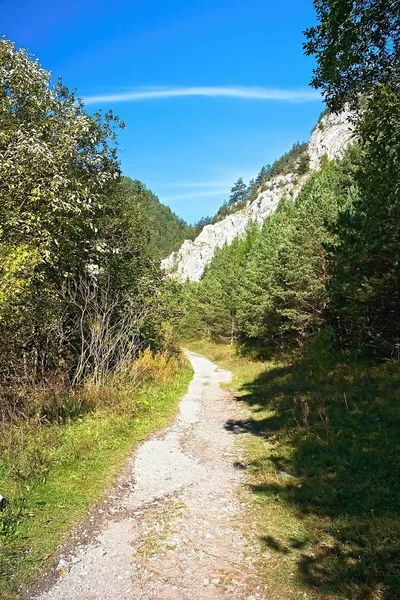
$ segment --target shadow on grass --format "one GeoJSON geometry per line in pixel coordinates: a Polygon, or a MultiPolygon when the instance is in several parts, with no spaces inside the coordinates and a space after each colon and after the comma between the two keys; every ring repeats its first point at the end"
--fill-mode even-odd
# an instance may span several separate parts
{"type": "Polygon", "coordinates": [[[250,464],[258,483],[250,487],[257,496],[279,498],[283,505],[294,512],[310,532],[309,540],[276,540],[268,536],[263,539],[266,546],[279,553],[296,553],[299,577],[303,583],[318,590],[322,598],[345,598],[357,600],[394,600],[400,598],[400,388],[400,369],[398,364],[379,365],[368,363],[357,364],[353,361],[327,359],[325,363],[319,359],[300,360],[291,365],[266,371],[253,381],[243,387],[239,399],[252,407],[254,418],[246,421],[229,421],[225,427],[236,434],[249,433],[259,437],[273,437],[273,449],[250,464]]]}

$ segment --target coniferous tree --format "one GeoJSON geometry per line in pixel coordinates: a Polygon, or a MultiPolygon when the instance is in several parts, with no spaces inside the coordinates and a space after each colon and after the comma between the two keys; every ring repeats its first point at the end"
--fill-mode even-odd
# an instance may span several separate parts
{"type": "Polygon", "coordinates": [[[242,177],[240,177],[234,184],[231,189],[230,197],[229,198],[228,205],[232,207],[237,205],[242,204],[246,201],[247,197],[247,189],[242,177]]]}
{"type": "Polygon", "coordinates": [[[263,166],[257,176],[255,182],[258,186],[260,186],[268,179],[270,170],[271,169],[271,165],[266,165],[268,166],[263,166]]]}
{"type": "Polygon", "coordinates": [[[292,202],[283,200],[275,213],[266,219],[259,235],[249,255],[239,280],[237,298],[237,314],[239,334],[243,342],[255,341],[260,346],[272,345],[281,325],[274,301],[274,291],[279,280],[280,256],[281,248],[289,234],[291,226],[292,202]]]}
{"type": "Polygon", "coordinates": [[[149,222],[147,229],[149,235],[148,244],[148,249],[154,259],[160,260],[179,248],[185,239],[192,239],[195,235],[195,229],[177,216],[169,207],[162,204],[158,198],[154,193],[147,189],[143,183],[137,180],[133,180],[128,177],[123,177],[120,185],[123,195],[131,198],[132,203],[141,205],[143,210],[146,211],[149,222]]]}
{"type": "Polygon", "coordinates": [[[193,233],[192,239],[193,239],[199,235],[206,225],[209,225],[213,223],[213,217],[208,216],[206,217],[202,217],[193,227],[194,232],[193,233]]]}
{"type": "Polygon", "coordinates": [[[249,338],[263,348],[284,347],[296,344],[301,345],[324,325],[329,298],[327,287],[327,254],[326,245],[333,237],[330,227],[336,220],[340,207],[352,199],[351,187],[342,172],[342,167],[326,160],[320,172],[315,173],[305,185],[294,202],[285,198],[280,204],[277,211],[267,219],[257,242],[248,260],[239,283],[238,302],[238,321],[243,341],[249,338]]]}
{"type": "Polygon", "coordinates": [[[338,112],[349,105],[355,110],[358,120],[356,131],[362,142],[363,154],[355,174],[360,191],[360,198],[339,220],[337,231],[339,240],[330,257],[332,307],[341,340],[362,348],[367,346],[385,354],[398,356],[400,347],[399,248],[400,200],[399,196],[400,182],[399,170],[400,150],[400,13],[398,0],[356,0],[352,2],[335,2],[331,0],[314,0],[320,23],[306,30],[307,41],[305,45],[306,54],[315,54],[317,62],[312,85],[321,89],[329,108],[338,112]]]}
{"type": "Polygon", "coordinates": [[[257,197],[258,193],[258,188],[256,184],[256,182],[254,178],[252,178],[249,182],[248,186],[247,187],[247,195],[250,201],[252,201],[257,197]]]}
{"type": "Polygon", "coordinates": [[[365,142],[355,169],[355,181],[359,190],[359,196],[349,209],[340,218],[336,227],[337,245],[332,248],[329,264],[332,300],[332,310],[341,340],[345,343],[361,347],[371,348],[387,357],[398,357],[400,353],[400,181],[399,173],[400,155],[400,105],[398,92],[382,86],[374,95],[374,101],[363,118],[361,126],[365,142]]]}
{"type": "Polygon", "coordinates": [[[187,297],[189,301],[185,303],[184,314],[180,326],[180,331],[185,335],[190,335],[189,332],[194,330],[191,323],[196,323],[195,328],[198,334],[215,339],[224,340],[232,342],[237,338],[237,320],[236,316],[237,302],[237,291],[241,270],[258,234],[258,229],[255,224],[251,224],[244,238],[236,238],[230,246],[227,245],[217,251],[212,261],[206,270],[200,283],[187,284],[187,297]]]}

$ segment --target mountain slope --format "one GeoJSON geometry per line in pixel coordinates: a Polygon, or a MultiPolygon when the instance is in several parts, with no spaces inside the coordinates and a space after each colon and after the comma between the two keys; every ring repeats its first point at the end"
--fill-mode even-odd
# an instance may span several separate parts
{"type": "MultiPolygon", "coordinates": [[[[277,175],[265,184],[255,200],[251,202],[243,209],[212,225],[205,226],[199,235],[193,241],[185,240],[179,250],[173,253],[161,262],[163,269],[180,280],[199,281],[206,267],[211,261],[216,249],[232,243],[233,239],[244,234],[249,223],[253,221],[261,225],[265,218],[275,210],[281,198],[287,195],[295,197],[308,177],[310,173],[300,176],[295,173],[290,173],[283,175],[277,175]]],[[[351,141],[353,128],[349,113],[342,113],[338,115],[328,114],[323,116],[313,131],[307,150],[311,172],[319,167],[322,156],[326,155],[333,159],[340,158],[351,141]]]]}
{"type": "Polygon", "coordinates": [[[148,243],[148,250],[153,258],[161,260],[180,247],[186,238],[192,237],[194,231],[193,228],[180,218],[167,206],[161,203],[156,195],[138,180],[133,180],[128,177],[123,177],[121,184],[125,193],[131,198],[133,202],[141,204],[145,210],[147,218],[149,222],[148,231],[149,238],[148,243]]]}

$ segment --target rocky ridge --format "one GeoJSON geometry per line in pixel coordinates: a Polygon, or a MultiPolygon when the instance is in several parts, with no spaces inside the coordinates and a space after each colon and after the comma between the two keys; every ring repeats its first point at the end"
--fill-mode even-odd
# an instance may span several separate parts
{"type": "Polygon", "coordinates": [[[311,172],[319,168],[322,158],[325,154],[332,159],[341,158],[352,138],[353,126],[350,113],[344,112],[338,115],[330,114],[323,116],[312,133],[307,150],[310,160],[310,172],[302,176],[292,173],[277,176],[268,181],[255,200],[251,202],[243,209],[226,217],[215,224],[206,226],[195,240],[185,240],[180,249],[162,261],[161,265],[162,269],[182,281],[199,281],[206,267],[211,261],[216,250],[227,244],[231,244],[235,237],[244,235],[248,224],[252,221],[261,225],[266,217],[275,211],[282,197],[290,195],[295,198],[302,186],[309,176],[311,172]]]}

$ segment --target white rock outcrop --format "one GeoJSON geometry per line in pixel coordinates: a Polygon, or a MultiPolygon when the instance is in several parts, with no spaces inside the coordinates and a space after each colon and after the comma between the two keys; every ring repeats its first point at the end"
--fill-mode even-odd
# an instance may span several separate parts
{"type": "Polygon", "coordinates": [[[277,176],[268,183],[268,188],[259,194],[257,198],[243,209],[226,217],[215,224],[205,226],[195,241],[185,240],[180,249],[162,261],[162,268],[171,273],[181,280],[199,281],[206,266],[210,263],[217,248],[221,248],[226,244],[231,244],[235,237],[244,235],[249,223],[253,221],[261,225],[265,218],[274,211],[284,194],[295,194],[299,187],[295,185],[296,178],[292,173],[284,176],[277,176]]]}
{"type": "MultiPolygon", "coordinates": [[[[231,244],[235,237],[244,235],[246,229],[251,221],[261,225],[265,218],[275,211],[281,198],[288,195],[296,196],[309,175],[300,176],[291,173],[272,178],[266,185],[266,189],[259,194],[257,198],[243,209],[226,217],[215,224],[205,226],[195,241],[185,240],[180,249],[162,261],[161,266],[165,271],[181,280],[199,281],[207,265],[211,262],[217,248],[221,248],[226,244],[231,244]]],[[[341,158],[345,149],[351,141],[353,128],[349,113],[342,113],[338,115],[327,115],[323,117],[313,132],[308,147],[308,151],[310,159],[310,169],[314,170],[319,167],[322,156],[326,154],[331,159],[341,158]]]]}
{"type": "Polygon", "coordinates": [[[337,159],[342,158],[345,150],[353,138],[354,123],[352,121],[352,113],[345,111],[339,114],[326,114],[320,121],[315,128],[311,136],[308,146],[308,151],[310,159],[310,170],[316,170],[320,165],[321,159],[323,155],[327,155],[331,159],[337,159]]]}

